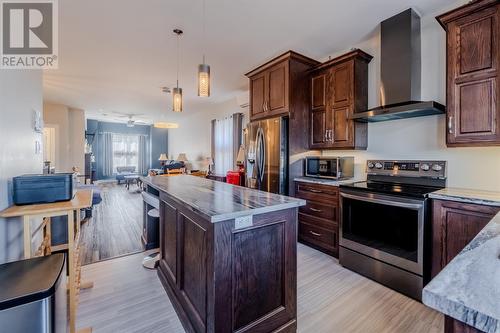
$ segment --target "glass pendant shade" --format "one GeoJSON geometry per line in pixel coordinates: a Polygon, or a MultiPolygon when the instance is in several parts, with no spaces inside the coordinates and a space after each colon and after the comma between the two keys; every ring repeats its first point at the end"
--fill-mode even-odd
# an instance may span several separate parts
{"type": "Polygon", "coordinates": [[[179,88],[177,87],[172,89],[173,103],[173,111],[176,112],[182,112],[182,88],[179,88]]]}
{"type": "Polygon", "coordinates": [[[198,68],[198,96],[203,97],[209,97],[210,95],[210,66],[206,64],[200,64],[198,68]]]}

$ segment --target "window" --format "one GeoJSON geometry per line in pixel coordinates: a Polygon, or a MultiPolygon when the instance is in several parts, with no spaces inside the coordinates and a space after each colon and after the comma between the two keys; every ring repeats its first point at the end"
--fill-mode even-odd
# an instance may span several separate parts
{"type": "Polygon", "coordinates": [[[134,166],[136,170],[138,170],[139,142],[139,135],[116,134],[112,134],[113,154],[113,171],[116,172],[116,167],[134,166]]]}
{"type": "Polygon", "coordinates": [[[234,148],[233,144],[233,117],[232,116],[215,121],[214,132],[214,156],[215,174],[226,174],[226,172],[233,169],[233,152],[234,148]]]}
{"type": "Polygon", "coordinates": [[[242,142],[242,134],[243,114],[239,113],[236,113],[231,116],[218,120],[212,120],[212,156],[214,160],[214,172],[217,174],[226,174],[228,170],[233,170],[236,168],[235,161],[240,146],[242,142]]]}

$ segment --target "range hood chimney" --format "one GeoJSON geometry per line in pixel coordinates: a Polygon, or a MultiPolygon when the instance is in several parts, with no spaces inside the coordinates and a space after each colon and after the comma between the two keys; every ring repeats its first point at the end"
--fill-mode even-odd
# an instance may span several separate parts
{"type": "Polygon", "coordinates": [[[421,52],[420,29],[420,16],[411,8],[381,22],[381,75],[380,98],[382,106],[363,112],[354,114],[351,118],[362,122],[375,122],[445,113],[445,107],[434,101],[421,101],[421,52]]]}

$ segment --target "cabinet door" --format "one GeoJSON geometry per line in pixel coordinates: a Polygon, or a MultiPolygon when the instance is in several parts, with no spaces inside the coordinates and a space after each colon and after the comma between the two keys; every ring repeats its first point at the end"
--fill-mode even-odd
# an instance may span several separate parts
{"type": "Polygon", "coordinates": [[[432,277],[436,276],[471,240],[486,226],[499,210],[497,207],[485,206],[455,202],[438,200],[433,200],[433,228],[432,232],[433,236],[432,263],[432,277]]]}
{"type": "Polygon", "coordinates": [[[350,131],[350,126],[351,124],[348,118],[351,107],[347,105],[346,107],[334,108],[331,113],[332,113],[331,118],[333,122],[330,127],[332,128],[332,140],[331,144],[335,146],[341,146],[348,145],[350,141],[350,135],[352,135],[352,131],[350,131]]]}
{"type": "Polygon", "coordinates": [[[327,130],[326,126],[327,122],[326,117],[326,112],[324,108],[319,110],[312,110],[311,113],[310,131],[311,133],[311,143],[310,148],[319,148],[324,146],[327,142],[327,130]]]}
{"type": "Polygon", "coordinates": [[[250,79],[250,115],[251,119],[265,116],[265,108],[264,104],[266,100],[266,73],[258,74],[250,79]]]}
{"type": "Polygon", "coordinates": [[[267,74],[268,78],[268,84],[267,101],[264,102],[267,108],[266,111],[272,115],[284,113],[288,112],[288,62],[283,62],[269,69],[267,74]]]}
{"type": "Polygon", "coordinates": [[[336,66],[331,69],[330,87],[331,97],[331,107],[337,108],[342,107],[348,106],[352,102],[353,98],[353,87],[352,83],[353,71],[353,61],[350,61],[343,63],[336,66]]]}
{"type": "Polygon", "coordinates": [[[162,199],[160,208],[163,213],[159,215],[161,219],[160,224],[160,239],[161,257],[160,264],[164,269],[168,278],[175,284],[177,283],[177,209],[162,199]]]}
{"type": "Polygon", "coordinates": [[[447,121],[447,143],[451,145],[463,145],[500,144],[500,122],[498,74],[499,60],[499,6],[497,5],[471,15],[466,16],[449,24],[448,29],[448,72],[447,121]]]}
{"type": "Polygon", "coordinates": [[[327,83],[326,81],[327,75],[324,73],[312,77],[311,82],[311,106],[312,110],[320,109],[326,107],[326,95],[327,83]]]}

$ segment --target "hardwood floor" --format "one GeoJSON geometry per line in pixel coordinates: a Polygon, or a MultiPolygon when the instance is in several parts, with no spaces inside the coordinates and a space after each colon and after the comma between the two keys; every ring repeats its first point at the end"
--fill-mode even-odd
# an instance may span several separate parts
{"type": "MultiPolygon", "coordinates": [[[[298,248],[298,332],[329,333],[359,332],[382,333],[411,333],[415,332],[436,333],[443,333],[443,316],[419,303],[372,281],[341,267],[335,259],[299,243],[298,248]]],[[[171,333],[184,332],[171,304],[158,279],[155,271],[145,269],[140,265],[144,254],[137,254],[83,267],[83,277],[94,281],[94,289],[81,291],[78,318],[78,327],[92,326],[95,332],[167,332],[171,333]]]]}
{"type": "Polygon", "coordinates": [[[142,267],[142,260],[147,253],[141,253],[100,262],[82,267],[83,278],[94,281],[93,289],[82,290],[80,294],[80,302],[78,307],[77,328],[92,327],[94,333],[105,332],[117,333],[176,332],[185,332],[158,278],[155,270],[149,270],[142,267]]]}
{"type": "Polygon", "coordinates": [[[103,183],[98,186],[101,188],[102,202],[94,207],[93,217],[83,224],[81,230],[81,255],[82,265],[141,251],[143,250],[141,242],[142,218],[143,207],[141,194],[136,191],[136,185],[132,185],[129,192],[124,185],[117,185],[113,183],[103,183]]]}

